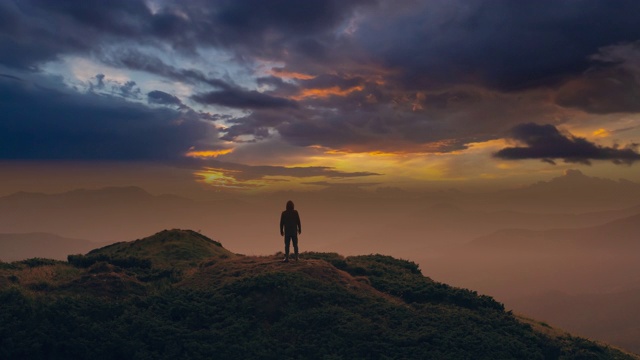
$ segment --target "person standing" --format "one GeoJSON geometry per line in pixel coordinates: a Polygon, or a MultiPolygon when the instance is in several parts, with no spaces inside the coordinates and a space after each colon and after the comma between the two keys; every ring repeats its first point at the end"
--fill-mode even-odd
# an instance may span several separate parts
{"type": "Polygon", "coordinates": [[[286,204],[286,210],[282,212],[280,222],[280,230],[281,236],[284,236],[285,250],[285,256],[283,262],[289,262],[289,255],[290,243],[293,242],[294,254],[294,259],[298,262],[298,234],[301,234],[301,223],[299,214],[294,208],[294,204],[290,199],[286,204]]]}

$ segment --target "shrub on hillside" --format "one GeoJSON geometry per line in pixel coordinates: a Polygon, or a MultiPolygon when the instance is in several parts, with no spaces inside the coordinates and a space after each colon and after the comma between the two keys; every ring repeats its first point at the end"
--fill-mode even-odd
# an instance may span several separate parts
{"type": "Polygon", "coordinates": [[[98,262],[104,262],[123,268],[133,268],[150,269],[152,265],[151,260],[134,257],[113,257],[102,254],[98,254],[94,255],[68,255],[68,262],[75,267],[83,268],[87,268],[98,262]]]}

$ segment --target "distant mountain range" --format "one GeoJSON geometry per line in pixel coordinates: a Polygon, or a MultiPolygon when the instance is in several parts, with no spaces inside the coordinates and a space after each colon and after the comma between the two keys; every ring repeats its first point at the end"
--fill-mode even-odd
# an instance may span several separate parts
{"type": "Polygon", "coordinates": [[[470,244],[473,248],[488,250],[494,250],[545,251],[562,249],[576,251],[614,251],[631,252],[640,250],[640,213],[635,215],[612,221],[602,225],[580,228],[568,228],[545,230],[511,229],[504,229],[485,236],[479,237],[470,244]]]}
{"type": "Polygon", "coordinates": [[[85,253],[94,248],[100,244],[80,239],[74,239],[62,237],[54,234],[44,233],[23,233],[19,234],[0,234],[0,261],[8,262],[38,257],[61,260],[66,260],[69,254],[85,253]]]}
{"type": "Polygon", "coordinates": [[[172,195],[163,195],[155,196],[137,187],[111,187],[94,190],[78,190],[55,194],[29,193],[21,192],[0,198],[0,232],[22,233],[33,232],[45,232],[59,234],[66,237],[81,238],[104,242],[114,242],[143,236],[157,228],[187,225],[197,229],[211,221],[212,217],[223,212],[233,210],[238,201],[199,202],[172,195]]]}
{"type": "MultiPolygon", "coordinates": [[[[256,254],[270,252],[280,248],[277,221],[286,201],[292,198],[299,206],[305,227],[303,239],[307,246],[320,251],[341,251],[345,253],[382,252],[403,257],[458,245],[503,229],[524,229],[538,231],[553,229],[595,226],[640,213],[640,184],[624,180],[616,181],[589,177],[576,170],[570,170],[565,175],[518,189],[486,193],[468,193],[457,191],[437,192],[408,196],[406,192],[391,195],[385,192],[365,194],[361,191],[352,194],[347,192],[297,193],[290,192],[249,196],[227,195],[213,201],[199,201],[172,195],[152,195],[138,187],[115,187],[50,194],[20,192],[0,198],[0,233],[21,233],[44,232],[67,237],[103,242],[113,242],[142,237],[158,228],[194,228],[224,241],[235,251],[256,254]]],[[[515,235],[508,231],[508,238],[534,236],[526,232],[515,235]]]]}
{"type": "Polygon", "coordinates": [[[605,208],[612,209],[636,206],[640,204],[640,183],[633,182],[625,179],[613,180],[587,176],[578,170],[567,170],[564,175],[549,180],[536,183],[520,188],[501,191],[495,193],[495,201],[510,202],[515,207],[524,206],[545,211],[555,208],[557,212],[587,212],[605,208]]]}

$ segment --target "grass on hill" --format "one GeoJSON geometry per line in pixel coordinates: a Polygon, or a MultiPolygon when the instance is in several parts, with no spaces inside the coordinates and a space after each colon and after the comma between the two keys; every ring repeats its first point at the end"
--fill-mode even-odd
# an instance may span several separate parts
{"type": "Polygon", "coordinates": [[[137,258],[145,267],[170,268],[185,268],[197,266],[199,262],[205,259],[222,259],[234,257],[233,253],[224,248],[220,243],[192,230],[165,230],[146,238],[128,242],[120,242],[98,249],[90,251],[85,257],[90,264],[94,258],[98,261],[106,259],[118,259],[125,263],[128,258],[133,263],[137,258]]]}
{"type": "Polygon", "coordinates": [[[422,275],[416,263],[381,255],[344,257],[331,253],[304,253],[301,262],[282,263],[279,256],[241,256],[230,253],[219,244],[191,231],[171,230],[134,242],[116,244],[91,252],[82,258],[70,258],[69,263],[38,259],[0,265],[0,358],[58,359],[79,358],[106,359],[380,359],[633,359],[637,357],[587,340],[556,332],[539,330],[508,312],[492,298],[437,282],[422,275]]]}

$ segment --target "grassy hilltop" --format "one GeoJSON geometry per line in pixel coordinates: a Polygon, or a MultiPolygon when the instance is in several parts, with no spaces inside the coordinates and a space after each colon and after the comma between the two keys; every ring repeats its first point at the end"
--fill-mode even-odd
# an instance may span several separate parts
{"type": "Polygon", "coordinates": [[[301,262],[281,263],[279,256],[256,257],[233,254],[220,244],[192,230],[163,231],[145,239],[114,244],[82,255],[71,255],[68,262],[40,259],[0,264],[0,358],[59,359],[353,359],[638,359],[633,355],[552,329],[545,324],[516,317],[491,298],[436,282],[423,275],[415,263],[380,255],[344,257],[331,253],[303,253],[301,262]]]}

